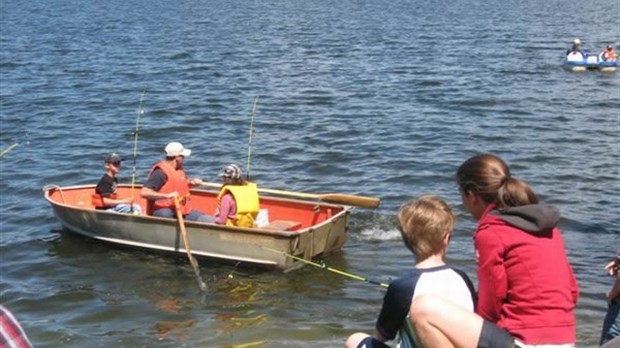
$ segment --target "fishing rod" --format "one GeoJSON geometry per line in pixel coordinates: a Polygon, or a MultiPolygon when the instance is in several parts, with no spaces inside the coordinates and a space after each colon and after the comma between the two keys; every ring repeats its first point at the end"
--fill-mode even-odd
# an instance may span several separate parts
{"type": "Polygon", "coordinates": [[[252,143],[254,132],[254,120],[255,112],[258,100],[259,100],[259,96],[256,96],[254,102],[251,114],[251,123],[249,133],[249,143],[248,147],[247,164],[246,168],[247,170],[246,176],[246,180],[250,181],[250,163],[251,155],[252,143]]]}
{"type": "MultiPolygon", "coordinates": [[[[2,158],[3,157],[14,149],[21,144],[25,143],[26,145],[30,145],[30,135],[28,131],[22,131],[24,134],[23,138],[26,138],[20,143],[19,141],[9,146],[0,152],[0,158],[2,158]]],[[[19,137],[22,138],[22,136],[19,137]]]]}
{"type": "Polygon", "coordinates": [[[131,190],[132,194],[131,213],[134,214],[133,204],[135,197],[134,186],[135,188],[136,172],[137,151],[138,139],[138,132],[139,128],[140,116],[144,112],[143,107],[143,98],[146,92],[146,88],[144,88],[141,94],[140,98],[139,107],[137,111],[136,124],[134,135],[134,143],[133,160],[132,177],[131,190]]]}
{"type": "Polygon", "coordinates": [[[283,251],[278,250],[269,248],[270,247],[261,246],[261,248],[277,253],[279,253],[288,257],[316,267],[330,271],[335,273],[358,280],[381,286],[387,288],[389,284],[377,281],[371,280],[367,278],[340,270],[328,266],[322,262],[320,264],[309,260],[292,255],[283,251]]]}
{"type": "Polygon", "coordinates": [[[17,144],[19,143],[15,143],[0,152],[0,158],[1,158],[6,154],[12,150],[19,145],[17,144]]]}

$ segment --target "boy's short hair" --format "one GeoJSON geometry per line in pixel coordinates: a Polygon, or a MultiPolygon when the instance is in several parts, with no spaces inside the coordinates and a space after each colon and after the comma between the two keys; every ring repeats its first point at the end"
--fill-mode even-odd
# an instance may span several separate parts
{"type": "Polygon", "coordinates": [[[432,195],[423,195],[417,199],[408,201],[401,206],[397,213],[398,227],[406,247],[412,251],[418,261],[421,261],[433,255],[440,253],[444,249],[443,241],[446,235],[451,233],[455,224],[456,216],[450,206],[439,197],[432,195]]]}

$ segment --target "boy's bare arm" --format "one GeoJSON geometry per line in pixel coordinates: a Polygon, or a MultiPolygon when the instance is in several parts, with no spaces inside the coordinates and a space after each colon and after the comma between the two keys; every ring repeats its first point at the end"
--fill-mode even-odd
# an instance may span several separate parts
{"type": "Polygon", "coordinates": [[[607,301],[610,302],[620,297],[620,276],[616,275],[616,280],[610,291],[608,292],[607,297],[607,301]]]}

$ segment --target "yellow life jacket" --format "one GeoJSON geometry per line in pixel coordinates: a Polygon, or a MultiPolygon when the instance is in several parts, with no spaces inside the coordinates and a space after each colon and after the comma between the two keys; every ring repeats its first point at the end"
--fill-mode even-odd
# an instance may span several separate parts
{"type": "Polygon", "coordinates": [[[249,182],[243,185],[224,185],[220,191],[217,198],[218,210],[221,206],[221,199],[225,194],[230,193],[235,201],[236,209],[236,215],[234,219],[227,218],[226,226],[251,227],[254,227],[254,222],[260,209],[258,192],[256,184],[249,182]]]}

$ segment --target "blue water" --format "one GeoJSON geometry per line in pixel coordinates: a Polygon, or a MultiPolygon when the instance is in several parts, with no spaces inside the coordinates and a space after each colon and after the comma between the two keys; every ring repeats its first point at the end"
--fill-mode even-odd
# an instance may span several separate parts
{"type": "Polygon", "coordinates": [[[418,0],[218,1],[124,1],[28,0],[0,2],[0,149],[20,144],[0,159],[0,301],[14,312],[37,347],[235,347],[340,347],[348,335],[358,330],[372,332],[383,294],[383,289],[310,266],[285,275],[205,262],[199,265],[210,290],[201,296],[186,259],[116,248],[72,235],[63,230],[42,196],[42,186],[96,183],[102,172],[102,155],[116,150],[128,158],[120,180],[130,183],[137,110],[145,89],[136,157],[137,181],[142,183],[151,164],[160,158],[166,142],[181,141],[194,152],[186,161],[189,174],[216,182],[219,169],[228,162],[250,163],[250,176],[263,187],[310,192],[340,192],[381,197],[382,203],[377,211],[355,210],[350,228],[350,237],[342,252],[323,260],[330,266],[382,281],[398,276],[414,262],[394,227],[394,212],[407,199],[428,192],[443,196],[460,213],[448,260],[475,276],[471,237],[475,224],[462,209],[452,177],[459,164],[474,153],[491,151],[505,158],[515,175],[529,182],[546,202],[560,207],[568,254],[580,282],[581,296],[577,307],[579,347],[597,345],[606,304],[603,295],[613,284],[602,268],[620,246],[620,93],[618,73],[570,73],[561,68],[562,55],[576,36],[593,52],[620,41],[620,3],[616,1],[422,1],[418,0]],[[253,140],[249,141],[252,107],[257,96],[253,140]],[[166,321],[187,324],[169,331],[160,327],[166,321]]]}

